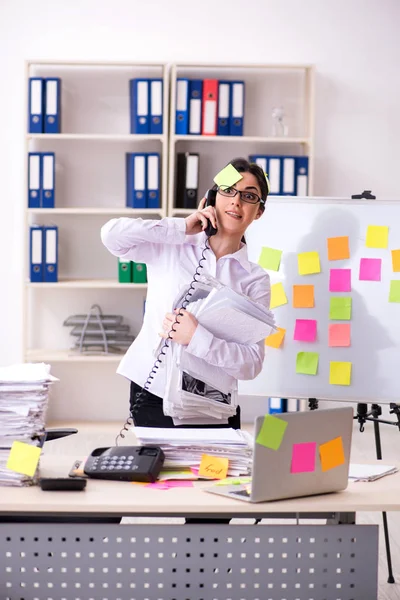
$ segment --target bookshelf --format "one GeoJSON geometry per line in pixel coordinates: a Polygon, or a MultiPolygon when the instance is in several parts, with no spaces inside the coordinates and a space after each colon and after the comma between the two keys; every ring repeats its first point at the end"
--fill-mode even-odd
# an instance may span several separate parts
{"type": "Polygon", "coordinates": [[[240,156],[247,158],[253,154],[268,155],[309,156],[308,194],[313,195],[314,119],[314,68],[310,65],[213,65],[180,63],[171,66],[170,77],[171,94],[170,115],[168,194],[168,214],[172,216],[183,216],[188,214],[188,210],[176,207],[175,199],[176,191],[176,157],[178,152],[196,152],[200,154],[198,201],[212,184],[214,175],[233,158],[240,156]],[[193,79],[242,80],[245,82],[244,127],[243,136],[175,135],[176,95],[176,80],[183,77],[193,79]],[[283,137],[272,136],[272,109],[277,106],[283,106],[285,111],[285,122],[288,127],[288,135],[283,137]]]}
{"type": "MultiPolygon", "coordinates": [[[[47,422],[111,421],[123,422],[127,415],[129,383],[115,372],[122,355],[80,355],[71,352],[70,328],[64,327],[63,322],[69,315],[86,313],[93,304],[100,304],[104,314],[121,314],[135,337],[141,328],[147,284],[119,284],[117,259],[104,248],[100,239],[100,228],[109,218],[126,216],[158,219],[168,216],[187,216],[188,210],[175,208],[176,152],[194,151],[200,153],[199,200],[211,183],[215,173],[234,157],[258,154],[309,155],[309,195],[313,191],[314,119],[314,71],[311,65],[219,65],[111,62],[48,61],[32,60],[26,62],[26,99],[29,77],[61,77],[62,105],[61,134],[24,134],[25,161],[24,210],[25,263],[23,293],[23,357],[25,361],[49,363],[60,382],[54,387],[47,422]],[[244,136],[175,135],[176,77],[244,80],[246,84],[244,126],[244,136]],[[125,206],[125,152],[159,152],[161,156],[161,204],[159,209],[132,209],[125,206]],[[129,79],[137,77],[163,78],[163,135],[129,134],[129,79]],[[59,279],[57,283],[34,283],[29,280],[29,228],[31,224],[57,225],[59,229],[59,279]],[[28,175],[27,156],[29,152],[55,152],[55,209],[28,208],[28,175]],[[271,113],[273,106],[285,105],[289,130],[288,136],[277,138],[271,134],[271,113]]],[[[27,107],[23,117],[26,123],[27,107]]]]}

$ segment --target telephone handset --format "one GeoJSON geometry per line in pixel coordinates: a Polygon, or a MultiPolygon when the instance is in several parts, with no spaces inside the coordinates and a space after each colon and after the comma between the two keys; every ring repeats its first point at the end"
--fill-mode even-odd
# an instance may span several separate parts
{"type": "MultiPolygon", "coordinates": [[[[215,206],[216,196],[216,190],[208,189],[205,196],[206,198],[206,205],[204,206],[215,206]]],[[[214,228],[210,220],[208,220],[208,224],[204,231],[207,237],[210,237],[216,234],[218,230],[217,228],[214,228]]]]}

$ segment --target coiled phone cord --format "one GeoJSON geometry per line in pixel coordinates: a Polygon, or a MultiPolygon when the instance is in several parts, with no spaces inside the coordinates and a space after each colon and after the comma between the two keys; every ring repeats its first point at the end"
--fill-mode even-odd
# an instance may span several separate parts
{"type": "MultiPolygon", "coordinates": [[[[136,397],[135,403],[132,409],[132,414],[143,402],[143,393],[148,390],[157,372],[157,370],[162,362],[162,357],[166,355],[166,350],[169,346],[170,339],[172,341],[171,333],[176,331],[175,327],[178,317],[184,315],[180,311],[188,305],[195,289],[195,284],[197,283],[201,273],[200,272],[205,266],[201,264],[206,258],[205,254],[206,250],[210,249],[209,242],[209,238],[207,237],[203,251],[192,280],[186,293],[181,306],[179,307],[179,311],[175,318],[175,320],[157,356],[153,366],[142,389],[136,397]]],[[[130,426],[134,425],[133,417],[131,413],[127,419],[115,440],[115,445],[118,446],[119,438],[124,439],[125,437],[124,431],[128,432],[130,426]]]]}

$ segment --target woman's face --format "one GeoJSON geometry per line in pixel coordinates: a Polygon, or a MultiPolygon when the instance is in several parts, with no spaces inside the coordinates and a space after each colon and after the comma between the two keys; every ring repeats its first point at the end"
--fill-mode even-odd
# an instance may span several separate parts
{"type": "MultiPolygon", "coordinates": [[[[252,204],[241,200],[239,193],[232,197],[227,197],[218,192],[216,198],[216,208],[218,227],[221,231],[232,234],[243,234],[252,221],[259,218],[262,214],[260,207],[260,203],[252,204]]],[[[245,191],[254,193],[261,197],[261,191],[255,176],[248,172],[243,172],[241,180],[232,186],[236,190],[244,192],[245,191]]]]}

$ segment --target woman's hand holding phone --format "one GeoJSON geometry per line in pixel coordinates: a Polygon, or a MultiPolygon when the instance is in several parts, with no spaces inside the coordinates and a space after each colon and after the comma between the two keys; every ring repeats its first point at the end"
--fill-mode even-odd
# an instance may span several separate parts
{"type": "Polygon", "coordinates": [[[198,210],[190,215],[185,219],[186,223],[186,235],[192,235],[197,234],[205,230],[210,221],[213,227],[217,230],[217,225],[215,208],[212,206],[206,206],[206,198],[203,198],[199,204],[198,210]]]}

